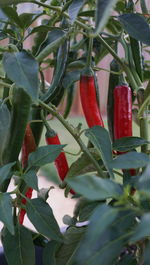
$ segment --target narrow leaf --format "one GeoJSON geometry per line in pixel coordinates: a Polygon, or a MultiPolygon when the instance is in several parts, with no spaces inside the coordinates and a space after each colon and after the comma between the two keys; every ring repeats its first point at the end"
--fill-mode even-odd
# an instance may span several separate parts
{"type": "Polygon", "coordinates": [[[66,74],[63,79],[62,83],[64,88],[68,89],[71,85],[80,79],[80,75],[82,70],[74,70],[76,71],[72,71],[67,73],[66,74]]]}
{"type": "Polygon", "coordinates": [[[118,0],[97,0],[96,12],[95,17],[96,15],[96,25],[94,35],[97,35],[102,32],[111,14],[111,13],[115,6],[118,0]]]}
{"type": "Polygon", "coordinates": [[[73,0],[70,6],[69,7],[68,11],[71,21],[72,25],[76,19],[79,12],[83,5],[84,5],[85,1],[86,0],[73,0]]]}
{"type": "Polygon", "coordinates": [[[35,167],[40,167],[46,164],[53,162],[55,160],[62,150],[62,148],[66,145],[49,145],[47,146],[42,146],[37,148],[35,152],[32,152],[29,156],[28,163],[28,167],[26,171],[30,171],[28,170],[35,167]]]}
{"type": "MultiPolygon", "coordinates": [[[[66,231],[64,235],[64,243],[60,247],[56,254],[56,264],[59,265],[68,265],[75,264],[71,262],[74,260],[74,256],[76,256],[76,253],[79,247],[80,243],[81,240],[85,233],[87,228],[84,226],[85,227],[80,227],[70,226],[66,231]]],[[[79,264],[81,263],[76,263],[79,264]]],[[[47,263],[46,265],[48,265],[47,263]]]]}
{"type": "Polygon", "coordinates": [[[89,265],[97,265],[95,264],[104,265],[111,265],[115,263],[123,247],[127,242],[129,238],[129,234],[128,233],[133,225],[135,221],[135,215],[130,211],[125,211],[119,212],[119,208],[115,209],[109,206],[103,205],[96,209],[93,215],[91,216],[87,232],[78,249],[77,258],[76,260],[77,264],[84,265],[84,264],[89,265]]]}
{"type": "Polygon", "coordinates": [[[112,160],[112,148],[110,138],[107,130],[104,128],[100,126],[95,126],[91,128],[87,130],[86,130],[85,134],[89,139],[97,150],[101,157],[105,166],[109,173],[112,178],[114,178],[114,176],[112,170],[109,165],[112,160]]]}
{"type": "Polygon", "coordinates": [[[120,155],[112,161],[111,160],[110,164],[109,164],[111,168],[123,169],[140,168],[147,166],[150,162],[149,156],[143,153],[133,152],[128,152],[128,153],[120,155]]]}
{"type": "MultiPolygon", "coordinates": [[[[0,157],[1,157],[3,149],[4,149],[6,141],[7,141],[7,139],[9,131],[11,118],[10,117],[10,113],[8,108],[6,104],[2,104],[4,103],[0,100],[0,144],[1,142],[0,147],[0,157]]],[[[0,162],[2,162],[1,160],[0,162]]]]}
{"type": "Polygon", "coordinates": [[[5,7],[2,9],[2,10],[7,17],[12,21],[10,22],[13,22],[18,26],[21,28],[22,28],[22,25],[21,20],[20,20],[18,15],[15,9],[9,6],[5,7]]]}
{"type": "Polygon", "coordinates": [[[150,28],[144,17],[134,13],[130,13],[128,14],[124,14],[119,16],[118,18],[126,32],[132,37],[144,43],[145,44],[150,45],[150,28]]]}
{"type": "Polygon", "coordinates": [[[10,178],[13,173],[13,171],[11,175],[11,170],[13,166],[14,166],[16,162],[12,162],[10,163],[0,167],[0,185],[8,178],[10,178]]]}
{"type": "Polygon", "coordinates": [[[61,235],[59,227],[54,216],[51,208],[48,203],[44,202],[44,200],[39,198],[36,199],[28,200],[27,199],[27,203],[26,208],[28,217],[32,224],[34,225],[38,232],[46,236],[47,237],[61,242],[62,240],[62,235],[61,235]]]}
{"type": "Polygon", "coordinates": [[[124,137],[117,139],[113,144],[113,149],[118,151],[123,152],[133,150],[133,149],[148,143],[148,141],[140,137],[124,137]]]}
{"type": "Polygon", "coordinates": [[[111,198],[111,197],[115,198],[119,195],[122,194],[122,190],[120,186],[116,183],[111,180],[107,179],[103,179],[99,177],[88,175],[82,175],[84,176],[79,176],[72,178],[70,178],[66,179],[66,181],[76,192],[80,194],[86,198],[90,200],[102,200],[107,198],[111,198]]]}
{"type": "Polygon", "coordinates": [[[150,189],[150,165],[148,165],[142,174],[142,175],[139,176],[137,180],[136,185],[137,189],[140,190],[145,191],[149,193],[150,189]]]}
{"type": "Polygon", "coordinates": [[[12,212],[12,199],[10,195],[6,193],[0,193],[0,221],[2,221],[4,223],[11,234],[14,234],[14,228],[12,212]]]}
{"type": "Polygon", "coordinates": [[[8,53],[8,52],[4,54],[3,58],[3,62],[4,68],[8,76],[12,81],[16,83],[17,86],[23,88],[29,95],[34,102],[37,102],[38,98],[39,88],[38,90],[39,85],[38,80],[38,72],[39,68],[38,64],[34,58],[28,53],[26,51],[22,51],[20,52],[8,53]]]}
{"type": "Polygon", "coordinates": [[[43,254],[43,261],[44,265],[56,265],[56,252],[60,246],[60,243],[59,243],[55,241],[51,241],[47,243],[44,249],[43,254]]]}
{"type": "Polygon", "coordinates": [[[5,228],[3,228],[2,233],[2,242],[4,249],[5,254],[8,265],[35,265],[35,250],[32,239],[32,235],[30,231],[23,226],[18,225],[15,230],[15,235],[11,235],[9,231],[5,228]]]}
{"type": "Polygon", "coordinates": [[[36,173],[37,173],[37,170],[33,169],[29,171],[22,176],[27,185],[37,191],[39,190],[38,187],[38,181],[36,173]]]}

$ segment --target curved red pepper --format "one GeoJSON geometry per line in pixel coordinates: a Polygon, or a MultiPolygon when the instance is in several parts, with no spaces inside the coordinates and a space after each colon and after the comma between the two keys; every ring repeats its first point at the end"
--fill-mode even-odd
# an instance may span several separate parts
{"type": "MultiPolygon", "coordinates": [[[[116,86],[114,90],[114,138],[115,140],[123,137],[127,137],[132,136],[132,92],[130,87],[126,85],[118,85],[120,86],[116,86]]],[[[129,171],[131,176],[137,175],[136,174],[136,170],[134,169],[130,169],[129,171]]],[[[132,196],[134,194],[133,189],[135,188],[132,188],[131,192],[132,196]]],[[[122,152],[117,152],[117,154],[122,154],[122,152]]]]}
{"type": "MultiPolygon", "coordinates": [[[[61,152],[57,158],[55,159],[54,163],[57,170],[59,176],[62,181],[64,180],[68,172],[69,168],[66,156],[64,152],[61,152]]],[[[60,145],[61,143],[57,134],[54,130],[51,129],[50,131],[47,131],[46,136],[46,141],[48,145],[60,145]]],[[[73,194],[75,194],[73,190],[71,190],[69,191],[73,194]]]]}
{"type": "Polygon", "coordinates": [[[104,127],[104,125],[100,112],[97,102],[96,95],[96,91],[94,77],[93,75],[81,75],[80,80],[80,95],[82,107],[88,126],[91,127],[97,125],[104,127]]]}
{"type": "MultiPolygon", "coordinates": [[[[58,174],[61,180],[63,181],[68,171],[69,167],[68,168],[68,163],[66,158],[65,153],[61,152],[57,158],[56,158],[54,163],[55,163],[56,168],[58,172],[58,174]]],[[[61,143],[57,134],[55,134],[51,137],[46,136],[46,141],[48,145],[60,145],[61,143]]]]}
{"type": "MultiPolygon", "coordinates": [[[[27,165],[28,157],[31,152],[35,151],[36,147],[36,145],[34,137],[31,129],[30,124],[27,124],[25,134],[23,143],[22,148],[22,156],[21,160],[23,168],[25,168],[27,165]]],[[[25,213],[26,215],[26,211],[25,209],[21,209],[19,213],[18,219],[20,224],[23,224],[25,213]]],[[[30,199],[32,197],[32,193],[33,189],[29,187],[26,193],[25,194],[26,197],[30,199]]],[[[25,205],[26,203],[26,199],[23,198],[21,202],[25,205]]]]}

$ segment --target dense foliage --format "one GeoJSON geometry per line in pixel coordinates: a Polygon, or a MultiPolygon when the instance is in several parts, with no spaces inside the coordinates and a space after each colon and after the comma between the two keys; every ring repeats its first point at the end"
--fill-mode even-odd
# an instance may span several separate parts
{"type": "Polygon", "coordinates": [[[150,63],[148,59],[150,42],[150,36],[148,3],[144,0],[40,0],[0,0],[0,92],[1,96],[0,105],[0,220],[4,225],[0,235],[8,265],[35,265],[35,245],[41,246],[43,250],[43,265],[49,265],[146,265],[150,265],[150,168],[148,132],[149,120],[150,86],[150,63]],[[72,195],[77,201],[73,216],[65,216],[64,221],[68,226],[67,231],[62,235],[50,205],[46,202],[49,195],[49,187],[45,190],[39,187],[37,173],[42,166],[54,162],[62,183],[60,188],[64,188],[64,196],[72,195]],[[108,131],[104,126],[100,112],[99,101],[99,89],[97,81],[96,72],[101,70],[98,63],[109,54],[114,58],[109,69],[102,69],[110,72],[108,94],[107,113],[108,131]],[[64,127],[74,138],[78,144],[81,152],[76,161],[69,167],[64,153],[66,145],[61,145],[56,132],[50,127],[51,123],[46,119],[50,115],[59,120],[64,127]],[[82,107],[89,128],[83,131],[80,123],[75,129],[67,120],[76,91],[76,83],[79,79],[82,107]],[[24,13],[22,3],[33,3],[37,11],[30,13],[24,13]],[[23,224],[25,213],[36,229],[36,233],[26,228],[23,224]],[[53,70],[53,76],[50,86],[45,80],[45,69],[53,70]],[[38,146],[44,126],[47,130],[45,146],[38,146]],[[134,120],[139,126],[140,135],[132,136],[132,124],[134,120]],[[66,97],[64,111],[61,115],[57,108],[62,101],[66,97]],[[15,184],[13,192],[8,190],[11,179],[15,184]],[[33,41],[28,49],[24,48],[26,43],[31,37],[33,41]],[[88,138],[88,146],[83,142],[82,133],[88,138]],[[37,191],[37,197],[32,200],[32,190],[37,191]],[[77,224],[87,221],[82,227],[77,224]],[[120,57],[120,48],[123,52],[120,57]]]}

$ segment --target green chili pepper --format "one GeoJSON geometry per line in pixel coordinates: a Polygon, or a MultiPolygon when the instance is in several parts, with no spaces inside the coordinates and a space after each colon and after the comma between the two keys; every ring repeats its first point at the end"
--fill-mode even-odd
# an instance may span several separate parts
{"type": "MultiPolygon", "coordinates": [[[[108,94],[107,103],[107,120],[110,136],[113,141],[114,139],[114,112],[113,114],[114,107],[113,92],[115,87],[119,84],[119,79],[120,81],[119,73],[118,75],[116,74],[110,73],[109,80],[108,94]]],[[[118,64],[114,58],[110,64],[110,70],[115,72],[119,72],[120,70],[120,68],[118,64]]]]}
{"type": "MultiPolygon", "coordinates": [[[[28,121],[31,103],[31,100],[28,94],[21,88],[14,88],[12,101],[11,118],[10,128],[8,137],[5,146],[2,157],[3,164],[6,164],[18,160],[18,158],[22,145],[24,137],[26,126],[28,121]]],[[[0,187],[0,191],[4,192],[6,191],[10,181],[8,178],[0,187]]]]}
{"type": "Polygon", "coordinates": [[[57,93],[54,98],[51,102],[51,103],[57,107],[60,103],[64,95],[65,89],[61,84],[58,86],[58,90],[57,93]]]}
{"type": "MultiPolygon", "coordinates": [[[[33,133],[36,145],[38,146],[40,141],[43,129],[43,123],[42,121],[40,122],[32,122],[30,126],[31,126],[32,132],[33,133]]],[[[41,108],[39,107],[34,106],[32,107],[31,116],[32,120],[36,121],[37,120],[41,120],[41,108]]]]}
{"type": "Polygon", "coordinates": [[[131,37],[130,38],[130,43],[132,52],[133,60],[134,60],[135,68],[141,80],[142,82],[143,80],[143,69],[142,54],[142,50],[141,43],[135,39],[131,37]]]}
{"type": "Polygon", "coordinates": [[[70,112],[72,105],[74,97],[74,86],[75,88],[74,82],[67,90],[67,94],[66,105],[64,113],[64,115],[63,115],[65,119],[67,118],[70,112]]]}
{"type": "Polygon", "coordinates": [[[55,69],[54,70],[54,76],[51,84],[47,92],[42,96],[42,100],[47,103],[52,101],[56,97],[58,92],[59,86],[61,84],[62,78],[64,74],[66,67],[68,52],[69,46],[69,42],[67,41],[65,41],[60,47],[58,50],[57,60],[55,69]]]}

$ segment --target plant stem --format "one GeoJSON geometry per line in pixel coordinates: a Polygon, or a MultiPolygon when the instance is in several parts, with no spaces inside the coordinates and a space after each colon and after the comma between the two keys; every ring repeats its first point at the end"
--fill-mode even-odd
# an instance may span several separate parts
{"type": "Polygon", "coordinates": [[[86,64],[87,67],[91,67],[92,56],[93,42],[93,38],[90,37],[89,39],[89,43],[88,52],[86,64]]]}
{"type": "Polygon", "coordinates": [[[28,2],[35,4],[36,4],[43,7],[50,9],[54,11],[61,12],[62,10],[62,8],[57,6],[49,5],[45,4],[41,2],[35,1],[33,0],[32,2],[32,0],[28,2]]]}
{"type": "Polygon", "coordinates": [[[58,119],[69,132],[73,137],[79,145],[81,149],[89,158],[95,167],[98,173],[101,177],[105,178],[105,176],[101,168],[96,160],[95,160],[86,146],[82,141],[76,132],[74,132],[74,130],[64,118],[52,107],[46,104],[40,100],[39,99],[39,104],[42,108],[46,109],[50,113],[58,119]]]}
{"type": "Polygon", "coordinates": [[[133,88],[133,89],[137,91],[139,87],[138,86],[128,66],[126,62],[121,59],[120,58],[117,54],[107,43],[100,35],[97,36],[101,42],[110,53],[116,60],[120,65],[127,75],[130,82],[133,88]]]}
{"type": "Polygon", "coordinates": [[[149,104],[150,100],[150,94],[145,100],[141,106],[138,113],[138,119],[140,119],[142,117],[145,107],[149,104]]]}
{"type": "MultiPolygon", "coordinates": [[[[148,119],[149,120],[147,115],[143,115],[142,119],[141,117],[140,120],[140,136],[146,140],[148,140],[149,136],[148,126],[149,127],[148,121],[149,123],[148,119]]],[[[142,146],[141,147],[141,152],[146,153],[147,153],[148,149],[148,146],[150,145],[146,144],[142,146]]]]}
{"type": "Polygon", "coordinates": [[[147,8],[145,0],[140,0],[140,5],[143,13],[148,14],[149,12],[147,8]]]}
{"type": "Polygon", "coordinates": [[[7,87],[7,88],[11,88],[12,86],[12,84],[10,84],[0,81],[0,86],[7,87]]]}

